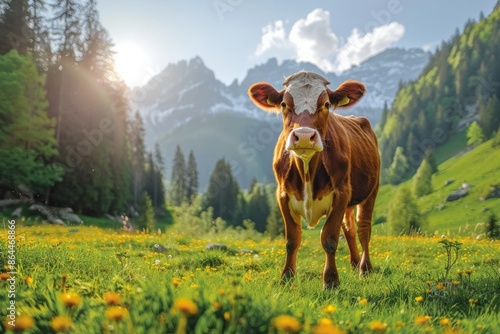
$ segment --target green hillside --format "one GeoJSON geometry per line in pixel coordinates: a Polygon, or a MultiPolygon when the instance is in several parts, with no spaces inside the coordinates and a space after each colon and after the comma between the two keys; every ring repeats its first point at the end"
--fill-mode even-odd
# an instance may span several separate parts
{"type": "Polygon", "coordinates": [[[500,122],[500,72],[498,64],[500,51],[500,5],[498,4],[489,17],[483,17],[477,22],[469,20],[461,33],[457,30],[456,34],[448,41],[443,42],[434,54],[418,79],[401,86],[390,109],[385,109],[377,129],[379,140],[383,168],[390,166],[397,148],[401,147],[410,162],[410,174],[416,170],[427,152],[438,149],[449,141],[455,139],[457,131],[462,131],[475,115],[487,139],[499,128],[500,122]]]}
{"type": "MultiPolygon", "coordinates": [[[[487,194],[491,185],[500,184],[500,147],[492,148],[491,140],[470,151],[455,156],[445,161],[439,165],[439,170],[433,177],[433,190],[431,194],[418,199],[419,208],[427,214],[427,225],[423,228],[427,233],[452,234],[469,235],[482,233],[482,227],[476,225],[485,222],[492,212],[500,218],[500,199],[490,199],[482,201],[478,199],[487,194]],[[444,199],[451,193],[459,188],[463,182],[473,185],[467,196],[454,202],[445,202],[444,199]],[[446,180],[455,180],[451,184],[445,185],[446,180]],[[440,209],[441,204],[445,206],[440,209]]],[[[386,215],[388,207],[397,187],[390,185],[384,185],[380,189],[375,210],[375,216],[386,215]]],[[[387,234],[387,226],[382,224],[373,226],[376,234],[387,234]]],[[[409,180],[399,186],[411,186],[412,180],[409,180]]]]}

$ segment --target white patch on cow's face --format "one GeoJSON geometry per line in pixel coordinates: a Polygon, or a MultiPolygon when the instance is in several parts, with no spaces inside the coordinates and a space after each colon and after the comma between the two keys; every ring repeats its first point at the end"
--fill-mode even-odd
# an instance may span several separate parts
{"type": "Polygon", "coordinates": [[[286,92],[292,96],[295,108],[294,112],[298,115],[307,110],[311,114],[316,113],[318,99],[321,94],[326,91],[326,80],[318,75],[308,75],[308,73],[304,73],[303,75],[299,75],[288,80],[286,84],[286,92]]]}

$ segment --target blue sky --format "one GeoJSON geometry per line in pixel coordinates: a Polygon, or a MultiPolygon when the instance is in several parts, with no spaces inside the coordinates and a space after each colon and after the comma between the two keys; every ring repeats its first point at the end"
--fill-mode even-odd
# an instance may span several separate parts
{"type": "Polygon", "coordinates": [[[200,56],[208,67],[214,71],[217,78],[226,83],[243,78],[248,69],[273,57],[313,62],[326,71],[340,72],[390,47],[420,47],[431,49],[454,33],[456,28],[462,29],[468,18],[478,19],[481,11],[488,16],[498,0],[360,0],[356,1],[324,0],[303,1],[219,0],[198,1],[144,0],[101,0],[98,5],[102,22],[116,45],[117,57],[120,66],[119,70],[130,85],[140,85],[159,72],[169,63],[200,56]]]}

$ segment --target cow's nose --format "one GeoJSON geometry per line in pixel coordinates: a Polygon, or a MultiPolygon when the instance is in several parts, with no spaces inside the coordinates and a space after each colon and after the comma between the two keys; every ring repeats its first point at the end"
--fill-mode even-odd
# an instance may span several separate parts
{"type": "Polygon", "coordinates": [[[306,129],[300,128],[302,129],[297,129],[293,131],[291,135],[293,143],[292,143],[295,147],[302,148],[314,146],[317,140],[317,132],[312,129],[306,129]]]}

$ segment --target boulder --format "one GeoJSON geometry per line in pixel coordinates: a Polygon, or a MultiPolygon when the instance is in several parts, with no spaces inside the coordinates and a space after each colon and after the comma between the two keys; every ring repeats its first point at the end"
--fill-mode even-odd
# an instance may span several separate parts
{"type": "Polygon", "coordinates": [[[491,185],[488,193],[485,197],[485,199],[496,198],[500,198],[500,185],[491,185]]]}
{"type": "Polygon", "coordinates": [[[47,219],[52,216],[52,215],[49,209],[45,206],[41,204],[33,204],[29,207],[29,211],[32,213],[40,215],[47,219]]]}
{"type": "Polygon", "coordinates": [[[223,244],[219,244],[215,243],[214,244],[210,244],[205,247],[205,249],[210,251],[211,250],[220,250],[225,251],[229,248],[225,245],[223,244]]]}
{"type": "Polygon", "coordinates": [[[63,211],[59,211],[59,216],[62,220],[67,221],[74,224],[83,224],[83,222],[80,217],[72,212],[63,211]]]}
{"type": "Polygon", "coordinates": [[[448,195],[445,200],[447,202],[451,202],[459,199],[464,197],[468,194],[468,190],[466,189],[460,189],[448,195]]]}
{"type": "Polygon", "coordinates": [[[22,209],[23,208],[19,207],[17,208],[12,212],[11,217],[14,218],[20,218],[22,214],[22,209]]]}

